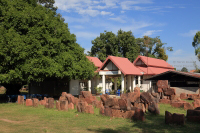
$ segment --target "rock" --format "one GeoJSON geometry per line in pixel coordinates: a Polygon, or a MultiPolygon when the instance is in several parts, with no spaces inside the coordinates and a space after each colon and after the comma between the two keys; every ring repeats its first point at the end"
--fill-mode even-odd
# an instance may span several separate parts
{"type": "Polygon", "coordinates": [[[181,93],[180,95],[180,99],[188,99],[186,93],[181,93]]]}
{"type": "Polygon", "coordinates": [[[179,102],[173,101],[171,104],[172,107],[180,108],[184,108],[184,103],[186,102],[181,101],[179,102]]]}
{"type": "Polygon", "coordinates": [[[61,96],[66,97],[67,93],[68,92],[62,92],[61,96]]]}
{"type": "Polygon", "coordinates": [[[60,101],[57,100],[56,103],[56,109],[59,110],[60,110],[60,101]]]}
{"type": "Polygon", "coordinates": [[[103,104],[104,106],[106,101],[107,100],[105,95],[100,95],[100,98],[103,104]]]}
{"type": "Polygon", "coordinates": [[[18,104],[20,104],[24,105],[24,96],[18,95],[17,102],[18,100],[18,104]]]}
{"type": "Polygon", "coordinates": [[[139,87],[135,87],[134,89],[134,93],[138,93],[140,96],[140,88],[139,87]]]}
{"type": "Polygon", "coordinates": [[[94,109],[92,105],[88,105],[87,107],[86,105],[85,113],[87,113],[94,114],[94,109]]]}
{"type": "Polygon", "coordinates": [[[134,117],[135,111],[133,110],[129,111],[125,111],[123,114],[123,118],[130,119],[132,119],[133,115],[134,117]]]}
{"type": "Polygon", "coordinates": [[[188,116],[187,119],[187,121],[194,122],[199,122],[200,124],[200,116],[188,116]]]}
{"type": "Polygon", "coordinates": [[[26,106],[33,106],[33,102],[32,99],[26,99],[26,106]]]}
{"type": "Polygon", "coordinates": [[[150,94],[151,93],[146,92],[142,92],[144,93],[141,93],[140,97],[144,102],[149,103],[153,102],[153,100],[150,94]]]}
{"type": "Polygon", "coordinates": [[[168,99],[160,99],[159,102],[165,104],[170,104],[170,100],[168,99]]]}
{"type": "Polygon", "coordinates": [[[74,109],[74,104],[72,102],[68,104],[68,109],[74,109]]]}
{"type": "Polygon", "coordinates": [[[40,105],[45,105],[46,104],[46,100],[40,100],[40,105]]]}
{"type": "Polygon", "coordinates": [[[73,104],[77,105],[79,100],[77,97],[74,97],[74,98],[75,103],[73,104]]]}
{"type": "Polygon", "coordinates": [[[123,99],[118,99],[119,108],[122,110],[127,110],[127,108],[126,101],[123,99]]]}
{"type": "Polygon", "coordinates": [[[69,94],[66,94],[66,97],[68,101],[68,103],[72,103],[75,104],[75,100],[73,95],[69,94]]]}
{"type": "Polygon", "coordinates": [[[54,98],[48,98],[48,108],[54,108],[54,98]]]}
{"type": "Polygon", "coordinates": [[[175,93],[175,89],[173,88],[168,88],[165,92],[164,90],[164,94],[168,96],[177,94],[175,93]]]}
{"type": "Polygon", "coordinates": [[[98,101],[96,100],[92,102],[92,105],[95,107],[100,109],[102,105],[103,105],[101,101],[98,101]]]}
{"type": "Polygon", "coordinates": [[[104,115],[104,111],[105,109],[103,105],[101,105],[100,110],[100,114],[104,115]]]}
{"type": "Polygon", "coordinates": [[[194,99],[194,100],[193,104],[194,108],[200,107],[200,99],[194,99]]]}
{"type": "MultiPolygon", "coordinates": [[[[59,101],[62,101],[67,100],[66,96],[60,96],[59,101]]],[[[67,95],[67,94],[66,93],[66,95],[67,95]]]]}
{"type": "Polygon", "coordinates": [[[170,112],[166,111],[165,112],[165,124],[171,124],[172,122],[172,114],[170,112]]]}
{"type": "Polygon", "coordinates": [[[157,114],[155,115],[160,114],[160,111],[157,104],[155,102],[151,102],[153,103],[148,104],[148,111],[153,114],[157,114]]]}
{"type": "Polygon", "coordinates": [[[114,99],[112,98],[108,98],[105,102],[105,107],[110,107],[114,106],[114,99]]]}
{"type": "Polygon", "coordinates": [[[134,120],[139,121],[137,120],[144,121],[145,120],[144,113],[142,109],[136,109],[134,114],[132,118],[134,120]]]}
{"type": "Polygon", "coordinates": [[[81,95],[85,98],[92,96],[91,92],[89,91],[81,91],[81,95]]]}
{"type": "Polygon", "coordinates": [[[112,116],[115,117],[119,118],[123,118],[123,114],[122,110],[112,109],[112,116]]]}
{"type": "Polygon", "coordinates": [[[128,93],[128,99],[131,100],[129,101],[133,103],[136,102],[139,98],[140,100],[140,93],[134,93],[136,92],[132,93],[128,93]]]}
{"type": "Polygon", "coordinates": [[[185,119],[184,114],[176,114],[175,112],[172,116],[172,120],[174,124],[180,125],[184,125],[185,123],[185,119]]]}
{"type": "Polygon", "coordinates": [[[68,101],[66,100],[62,100],[64,101],[60,101],[60,110],[68,111],[68,101]]]}
{"type": "Polygon", "coordinates": [[[37,98],[33,98],[33,107],[38,107],[39,103],[39,100],[37,98]]]}
{"type": "Polygon", "coordinates": [[[158,88],[158,93],[159,93],[163,92],[162,88],[158,88]]]}
{"type": "Polygon", "coordinates": [[[123,99],[127,99],[128,98],[128,94],[126,92],[125,94],[121,94],[120,98],[123,99]]]}
{"type": "Polygon", "coordinates": [[[189,109],[188,108],[186,117],[191,116],[200,116],[200,110],[193,110],[189,109]]]}
{"type": "Polygon", "coordinates": [[[194,107],[189,103],[184,103],[184,109],[186,110],[190,109],[194,109],[194,107]]]}
{"type": "Polygon", "coordinates": [[[107,116],[112,117],[112,109],[108,107],[107,108],[105,107],[104,111],[104,115],[107,116]]]}
{"type": "Polygon", "coordinates": [[[88,104],[92,104],[92,102],[96,100],[96,97],[94,96],[89,96],[91,97],[86,97],[85,100],[88,104]]]}
{"type": "Polygon", "coordinates": [[[168,88],[168,80],[158,80],[157,83],[157,87],[160,88],[168,88]]]}
{"type": "Polygon", "coordinates": [[[85,113],[86,111],[86,106],[88,106],[88,103],[87,102],[83,100],[79,100],[78,103],[77,108],[78,112],[82,112],[85,113]]]}

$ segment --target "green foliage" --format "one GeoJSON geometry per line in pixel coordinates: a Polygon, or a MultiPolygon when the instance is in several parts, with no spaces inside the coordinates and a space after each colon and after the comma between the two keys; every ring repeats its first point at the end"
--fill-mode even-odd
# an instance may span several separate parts
{"type": "Polygon", "coordinates": [[[42,81],[46,78],[51,77],[62,78],[66,77],[70,79],[88,79],[94,76],[95,67],[86,57],[84,54],[84,49],[80,47],[80,45],[76,43],[76,36],[69,31],[68,26],[63,20],[59,14],[38,4],[34,5],[30,1],[22,0],[1,0],[0,3],[0,35],[0,63],[0,83],[9,83],[13,82],[17,83],[25,81],[42,81]]]}
{"type": "Polygon", "coordinates": [[[95,87],[95,91],[98,93],[102,93],[102,87],[95,87]]]}
{"type": "Polygon", "coordinates": [[[200,62],[200,31],[198,31],[194,37],[193,40],[192,45],[195,49],[195,56],[196,54],[200,62]]]}
{"type": "Polygon", "coordinates": [[[162,59],[166,61],[168,58],[168,56],[166,54],[166,50],[171,51],[173,51],[172,47],[165,47],[163,46],[167,43],[162,43],[162,42],[159,37],[152,38],[147,36],[142,37],[144,38],[137,38],[136,41],[138,45],[139,43],[140,47],[140,54],[144,56],[152,57],[153,58],[162,59]]]}
{"type": "Polygon", "coordinates": [[[188,72],[188,69],[185,67],[184,67],[180,70],[183,72],[188,72]]]}
{"type": "Polygon", "coordinates": [[[92,41],[93,47],[92,45],[91,51],[89,54],[90,56],[94,56],[98,57],[101,61],[104,61],[108,55],[118,56],[121,57],[125,57],[132,61],[139,55],[139,47],[135,42],[135,38],[132,33],[131,31],[126,32],[121,30],[119,30],[116,36],[113,32],[110,32],[104,31],[104,33],[100,33],[100,36],[96,38],[93,40],[92,41]]]}

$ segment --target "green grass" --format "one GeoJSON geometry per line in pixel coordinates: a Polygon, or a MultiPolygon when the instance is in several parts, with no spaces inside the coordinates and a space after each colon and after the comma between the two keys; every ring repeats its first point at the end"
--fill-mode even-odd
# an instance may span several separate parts
{"type": "Polygon", "coordinates": [[[28,132],[35,133],[39,132],[44,133],[85,133],[89,132],[102,133],[127,133],[131,132],[150,133],[156,132],[161,133],[173,133],[177,132],[184,133],[182,132],[189,133],[195,133],[199,132],[200,128],[199,123],[192,123],[186,122],[185,126],[169,125],[164,124],[165,119],[164,115],[166,109],[172,113],[181,113],[186,115],[186,111],[178,108],[174,108],[169,105],[159,104],[161,114],[156,116],[157,115],[145,114],[146,120],[143,122],[137,121],[132,121],[128,119],[116,118],[110,118],[99,114],[99,109],[95,109],[95,114],[90,114],[80,113],[75,110],[70,110],[66,112],[64,111],[58,111],[55,109],[47,109],[43,106],[39,106],[38,108],[31,107],[27,107],[23,105],[19,105],[15,103],[4,103],[0,105],[0,126],[1,124],[0,132],[6,133],[11,132],[15,132],[26,133],[28,132]]]}
{"type": "Polygon", "coordinates": [[[184,101],[189,102],[191,104],[195,101],[193,100],[189,100],[185,99],[184,101]]]}

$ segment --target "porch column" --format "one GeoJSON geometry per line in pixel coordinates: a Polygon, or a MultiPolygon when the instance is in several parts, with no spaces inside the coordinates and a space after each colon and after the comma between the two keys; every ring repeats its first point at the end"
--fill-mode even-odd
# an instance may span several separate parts
{"type": "Polygon", "coordinates": [[[134,91],[135,86],[136,88],[135,81],[135,76],[132,76],[132,91],[134,91]]]}
{"type": "Polygon", "coordinates": [[[129,75],[128,78],[128,90],[131,91],[131,75],[129,75]]]}
{"type": "Polygon", "coordinates": [[[117,79],[118,78],[114,77],[114,88],[116,92],[117,90],[117,79]]]}
{"type": "Polygon", "coordinates": [[[105,75],[102,75],[102,93],[105,94],[105,75]]]}
{"type": "Polygon", "coordinates": [[[127,87],[126,89],[127,84],[125,83],[127,83],[127,79],[125,75],[124,78],[124,90],[125,88],[127,92],[127,87]]]}
{"type": "Polygon", "coordinates": [[[151,81],[150,79],[149,86],[149,91],[151,88],[151,81]]]}
{"type": "Polygon", "coordinates": [[[121,91],[124,91],[124,76],[125,75],[121,74],[121,91]]]}
{"type": "Polygon", "coordinates": [[[141,85],[141,76],[138,76],[138,84],[140,88],[141,85]]]}
{"type": "Polygon", "coordinates": [[[92,92],[91,91],[91,80],[88,80],[88,91],[92,92]]]}

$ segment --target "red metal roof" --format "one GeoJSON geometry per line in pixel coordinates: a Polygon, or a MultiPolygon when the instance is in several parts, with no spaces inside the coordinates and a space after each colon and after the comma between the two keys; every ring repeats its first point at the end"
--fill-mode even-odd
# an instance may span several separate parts
{"type": "Polygon", "coordinates": [[[124,75],[142,75],[141,71],[142,72],[141,70],[140,70],[131,63],[127,58],[119,57],[112,56],[108,56],[106,60],[104,62],[100,68],[100,70],[103,68],[107,61],[109,61],[109,60],[113,62],[124,75]]]}
{"type": "Polygon", "coordinates": [[[164,68],[156,67],[143,67],[137,66],[137,68],[138,68],[144,72],[144,75],[154,75],[162,73],[167,71],[171,71],[169,70],[173,71],[173,69],[164,68]]]}
{"type": "Polygon", "coordinates": [[[149,66],[156,67],[165,68],[174,69],[174,67],[173,67],[165,61],[160,59],[153,58],[144,56],[138,56],[134,62],[133,61],[134,66],[136,62],[140,59],[148,66],[151,67],[149,66]]]}
{"type": "Polygon", "coordinates": [[[99,68],[100,66],[101,68],[102,62],[96,57],[85,56],[92,62],[93,62],[94,65],[99,68]]]}

